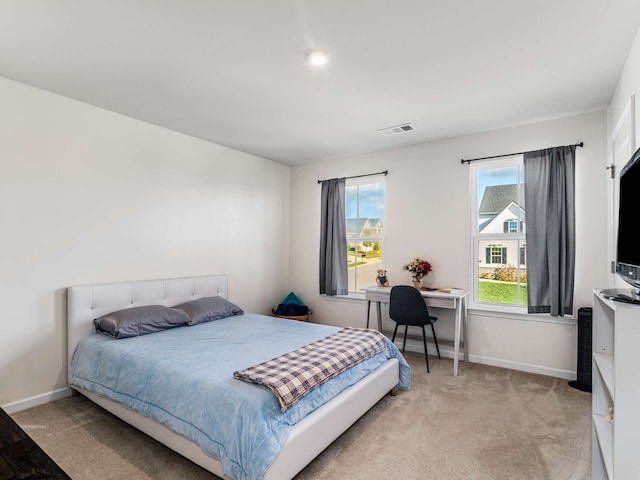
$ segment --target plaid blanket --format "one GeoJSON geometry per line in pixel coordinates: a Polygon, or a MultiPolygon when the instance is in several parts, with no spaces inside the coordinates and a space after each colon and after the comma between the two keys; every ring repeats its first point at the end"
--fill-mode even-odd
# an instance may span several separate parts
{"type": "Polygon", "coordinates": [[[386,337],[376,330],[345,327],[338,332],[325,338],[278,357],[246,369],[234,372],[234,377],[241,380],[265,386],[275,394],[283,412],[295,404],[305,395],[325,382],[351,367],[386,349],[386,337]]]}

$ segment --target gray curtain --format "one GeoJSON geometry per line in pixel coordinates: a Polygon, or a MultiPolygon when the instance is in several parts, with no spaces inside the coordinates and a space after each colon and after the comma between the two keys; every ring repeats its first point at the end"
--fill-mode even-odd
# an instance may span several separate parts
{"type": "Polygon", "coordinates": [[[524,153],[526,224],[526,249],[528,304],[528,313],[548,313],[552,316],[572,315],[573,309],[575,259],[575,146],[565,146],[524,153]]]}
{"type": "Polygon", "coordinates": [[[345,178],[323,180],[321,190],[321,224],[319,272],[320,294],[333,295],[348,295],[348,286],[345,208],[345,178]]]}

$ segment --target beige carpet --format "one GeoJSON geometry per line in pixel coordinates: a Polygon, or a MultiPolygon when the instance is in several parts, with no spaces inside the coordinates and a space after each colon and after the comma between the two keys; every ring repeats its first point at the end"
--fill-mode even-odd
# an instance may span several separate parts
{"type": "MultiPolygon", "coordinates": [[[[452,377],[452,360],[430,357],[431,374],[427,374],[423,355],[407,353],[406,357],[412,367],[413,390],[385,397],[297,476],[296,480],[328,479],[505,480],[590,480],[591,440],[591,394],[570,388],[565,380],[475,364],[461,363],[459,378],[452,377]]],[[[212,475],[120,421],[79,395],[17,413],[12,416],[74,480],[142,479],[212,479],[212,475]]]]}

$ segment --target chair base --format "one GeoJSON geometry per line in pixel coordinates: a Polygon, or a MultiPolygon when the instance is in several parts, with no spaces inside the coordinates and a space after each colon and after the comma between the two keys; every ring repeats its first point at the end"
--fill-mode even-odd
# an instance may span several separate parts
{"type": "MultiPolygon", "coordinates": [[[[427,372],[430,373],[426,336],[424,325],[421,325],[423,340],[424,347],[427,372]]],[[[441,359],[441,357],[433,323],[430,323],[431,327],[435,345],[436,347],[438,358],[441,359]]],[[[403,339],[402,352],[403,353],[405,352],[407,333],[409,325],[405,325],[405,330],[403,339]]],[[[392,338],[392,342],[395,342],[395,339],[397,332],[399,324],[397,322],[396,324],[392,338]]]]}

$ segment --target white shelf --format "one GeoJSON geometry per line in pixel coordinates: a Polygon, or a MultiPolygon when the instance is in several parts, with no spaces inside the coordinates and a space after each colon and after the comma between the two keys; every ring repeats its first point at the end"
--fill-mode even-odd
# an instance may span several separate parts
{"type": "Polygon", "coordinates": [[[607,475],[609,479],[613,479],[613,426],[606,421],[604,416],[593,414],[593,423],[604,464],[607,475]]]}
{"type": "Polygon", "coordinates": [[[612,401],[614,401],[614,355],[609,353],[593,353],[593,357],[600,374],[610,396],[612,401]]]}
{"type": "Polygon", "coordinates": [[[600,291],[594,291],[593,302],[592,340],[593,363],[592,376],[592,476],[593,480],[640,480],[640,458],[637,447],[640,443],[640,372],[639,364],[640,354],[638,347],[640,343],[640,306],[614,302],[604,298],[600,291]],[[613,425],[604,420],[609,414],[610,408],[613,408],[613,425]]]}

